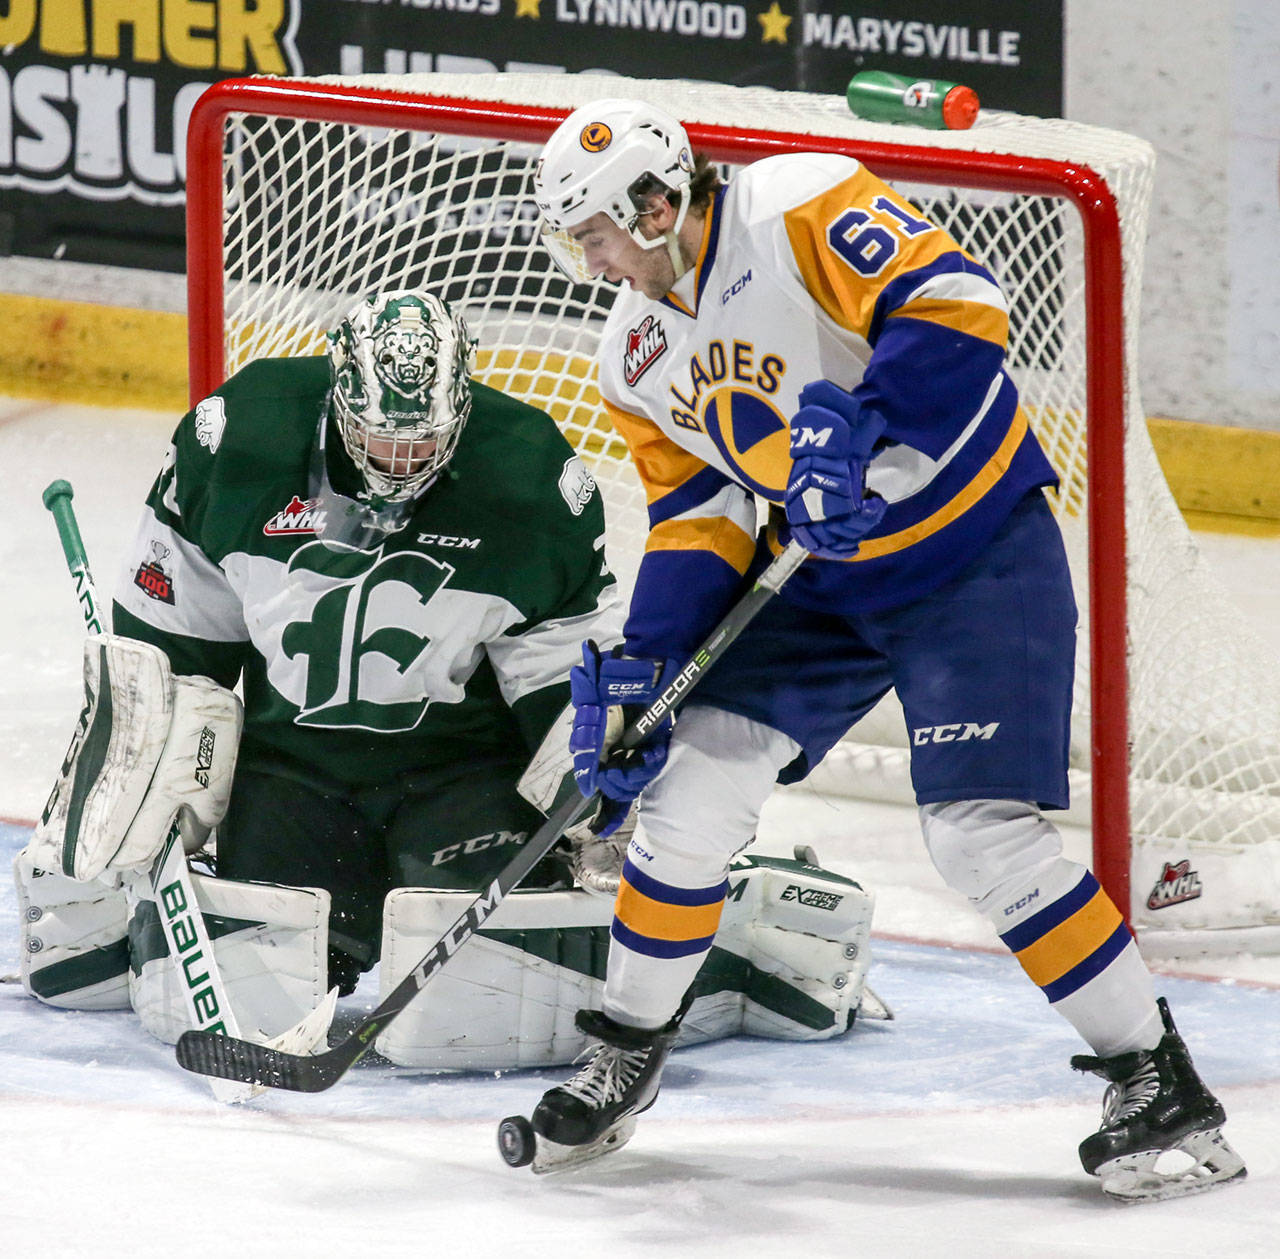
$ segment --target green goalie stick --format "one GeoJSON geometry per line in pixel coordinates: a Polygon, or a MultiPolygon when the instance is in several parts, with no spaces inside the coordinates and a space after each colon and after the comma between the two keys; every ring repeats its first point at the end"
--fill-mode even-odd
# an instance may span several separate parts
{"type": "MultiPolygon", "coordinates": [[[[238,1037],[239,1030],[197,899],[184,849],[180,819],[175,817],[163,844],[149,870],[128,876],[149,883],[191,1022],[202,1034],[238,1037]]],[[[100,604],[72,504],[73,490],[68,481],[59,479],[48,485],[41,499],[54,518],[67,566],[74,581],[87,632],[106,633],[100,604]]],[[[331,1020],[336,999],[335,990],[299,1023],[271,1041],[273,1046],[301,1050],[321,1040],[331,1020]]],[[[232,1103],[249,1099],[256,1089],[215,1077],[207,1082],[217,1100],[232,1103]]]]}
{"type": "MultiPolygon", "coordinates": [[[[141,872],[137,877],[148,880],[157,903],[175,911],[161,914],[168,946],[175,959],[183,956],[183,949],[188,951],[186,975],[199,977],[200,991],[183,984],[183,998],[195,1026],[216,1026],[236,1035],[238,1031],[201,917],[196,909],[196,899],[187,868],[178,819],[174,819],[163,845],[149,872],[141,872]],[[181,934],[175,938],[175,925],[181,934]]],[[[75,585],[86,629],[90,634],[107,632],[84,545],[72,505],[73,489],[67,480],[55,480],[45,490],[41,499],[54,518],[64,556],[75,585]]],[[[216,1098],[230,1102],[246,1100],[253,1090],[223,1082],[210,1082],[216,1098]]]]}
{"type": "MultiPolygon", "coordinates": [[[[593,811],[601,801],[598,793],[588,799],[575,794],[558,807],[395,988],[349,1035],[326,1051],[310,1056],[288,1053],[235,1038],[201,1031],[187,1031],[179,1038],[176,1049],[178,1062],[188,1070],[229,1080],[298,1092],[320,1092],[334,1085],[371,1047],[377,1037],[484,924],[511,890],[520,883],[569,828],[593,811]]],[[[804,561],[808,552],[793,542],[765,569],[750,590],[741,597],[657,699],[624,732],[619,746],[630,750],[683,703],[699,680],[804,561]]]]}
{"type": "Polygon", "coordinates": [[[42,502],[53,516],[66,562],[76,588],[77,600],[81,607],[86,631],[90,633],[105,633],[95,585],[88,564],[87,555],[71,503],[73,491],[69,482],[60,479],[52,482],[43,492],[42,502]]]}

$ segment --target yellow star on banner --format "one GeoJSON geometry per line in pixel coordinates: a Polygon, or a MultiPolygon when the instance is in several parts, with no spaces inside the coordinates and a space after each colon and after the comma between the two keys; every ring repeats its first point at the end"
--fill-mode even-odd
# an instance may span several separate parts
{"type": "Polygon", "coordinates": [[[522,17],[540,18],[539,6],[542,0],[516,0],[515,17],[519,18],[522,17]]]}
{"type": "Polygon", "coordinates": [[[792,20],[790,15],[783,14],[777,0],[773,0],[769,10],[757,15],[763,31],[762,42],[778,42],[784,44],[788,43],[787,28],[792,20]]]}

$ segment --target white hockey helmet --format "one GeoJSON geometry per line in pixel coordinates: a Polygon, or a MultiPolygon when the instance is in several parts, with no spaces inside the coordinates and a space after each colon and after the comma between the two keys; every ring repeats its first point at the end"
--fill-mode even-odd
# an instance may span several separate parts
{"type": "Polygon", "coordinates": [[[687,213],[694,162],[688,135],[681,123],[661,109],[636,99],[603,99],[577,109],[564,120],[545,145],[534,175],[534,196],[542,216],[542,239],[561,269],[576,283],[592,279],[580,246],[567,231],[602,212],[646,249],[664,245],[670,250],[687,213]],[[666,238],[648,239],[639,232],[639,220],[653,194],[680,194],[676,222],[666,238]]]}
{"type": "Polygon", "coordinates": [[[452,457],[471,409],[470,375],[474,362],[474,343],[461,316],[433,294],[410,290],[380,292],[363,299],[327,337],[333,380],[333,413],[345,448],[360,474],[370,497],[378,503],[403,503],[429,483],[452,457]]]}

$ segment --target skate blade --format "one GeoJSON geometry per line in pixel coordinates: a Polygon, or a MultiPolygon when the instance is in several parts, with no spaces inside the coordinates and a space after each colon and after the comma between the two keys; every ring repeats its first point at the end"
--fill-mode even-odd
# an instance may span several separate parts
{"type": "Polygon", "coordinates": [[[1223,1136],[1219,1128],[1188,1135],[1168,1150],[1154,1150],[1119,1157],[1101,1165],[1097,1170],[1103,1192],[1113,1200],[1134,1204],[1186,1196],[1205,1191],[1220,1184],[1245,1178],[1247,1171],[1244,1162],[1223,1136]],[[1166,1167],[1158,1168],[1156,1162],[1165,1159],[1166,1167]]]}
{"type": "Polygon", "coordinates": [[[551,1141],[540,1135],[536,1138],[536,1152],[530,1168],[536,1174],[549,1174],[567,1171],[598,1159],[619,1149],[631,1139],[636,1127],[636,1116],[630,1115],[621,1120],[612,1128],[595,1141],[582,1145],[564,1145],[551,1141]]]}

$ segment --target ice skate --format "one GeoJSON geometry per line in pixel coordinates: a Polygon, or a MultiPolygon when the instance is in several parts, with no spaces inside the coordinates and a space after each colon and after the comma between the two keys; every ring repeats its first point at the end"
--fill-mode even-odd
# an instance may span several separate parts
{"type": "Polygon", "coordinates": [[[1221,1134],[1226,1112],[1201,1081],[1171,1017],[1166,1001],[1162,997],[1157,1003],[1167,1032],[1154,1050],[1128,1053],[1105,1059],[1082,1055],[1071,1058],[1073,1069],[1094,1073],[1108,1080],[1101,1128],[1082,1142],[1078,1150],[1085,1171],[1099,1177],[1105,1194],[1123,1202],[1144,1202],[1189,1195],[1247,1175],[1244,1162],[1221,1134]]]}
{"type": "Polygon", "coordinates": [[[657,1097],[662,1069],[678,1032],[679,1016],[655,1032],[620,1025],[600,1012],[582,1010],[575,1020],[579,1029],[599,1041],[585,1050],[586,1064],[569,1081],[546,1092],[529,1120],[517,1115],[501,1121],[498,1137],[500,1152],[509,1166],[530,1166],[535,1173],[563,1171],[615,1151],[625,1145],[634,1132],[637,1115],[651,1106],[657,1097]]]}

